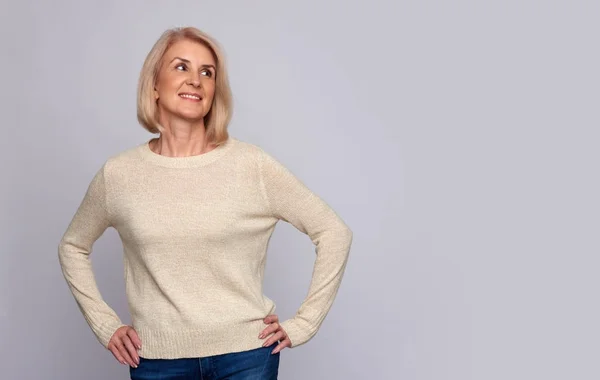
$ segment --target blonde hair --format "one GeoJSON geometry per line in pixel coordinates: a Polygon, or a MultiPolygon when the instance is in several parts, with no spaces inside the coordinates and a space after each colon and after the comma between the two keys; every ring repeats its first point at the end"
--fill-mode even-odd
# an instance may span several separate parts
{"type": "Polygon", "coordinates": [[[232,116],[232,96],[224,58],[224,53],[217,41],[203,31],[193,27],[167,29],[157,41],[148,54],[141,70],[138,84],[137,105],[137,118],[141,125],[151,133],[163,132],[164,128],[160,125],[157,119],[158,113],[158,108],[154,94],[154,90],[164,55],[169,48],[176,42],[187,39],[201,44],[210,49],[216,62],[216,74],[215,93],[212,105],[204,119],[207,139],[209,143],[220,145],[228,139],[227,128],[232,116]]]}

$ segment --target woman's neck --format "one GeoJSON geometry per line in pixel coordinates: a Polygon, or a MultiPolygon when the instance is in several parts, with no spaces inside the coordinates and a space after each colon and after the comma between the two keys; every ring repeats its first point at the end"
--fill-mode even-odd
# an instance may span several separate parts
{"type": "Polygon", "coordinates": [[[182,128],[183,126],[174,129],[171,123],[170,125],[163,125],[164,130],[158,138],[151,140],[150,145],[150,149],[154,152],[161,155],[172,157],[183,157],[199,155],[209,152],[217,146],[209,143],[206,137],[206,131],[203,125],[199,127],[189,128],[182,128]]]}

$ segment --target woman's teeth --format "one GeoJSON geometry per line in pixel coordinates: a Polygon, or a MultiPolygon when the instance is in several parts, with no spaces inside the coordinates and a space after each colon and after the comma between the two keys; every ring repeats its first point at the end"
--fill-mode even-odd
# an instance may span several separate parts
{"type": "Polygon", "coordinates": [[[200,97],[198,96],[186,94],[181,94],[180,96],[185,98],[197,100],[200,100],[200,97]]]}

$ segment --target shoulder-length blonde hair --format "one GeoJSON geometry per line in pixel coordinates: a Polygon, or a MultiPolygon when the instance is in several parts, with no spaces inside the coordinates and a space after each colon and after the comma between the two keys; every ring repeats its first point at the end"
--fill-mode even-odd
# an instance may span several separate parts
{"type": "Polygon", "coordinates": [[[217,41],[204,32],[192,27],[167,29],[154,45],[145,60],[139,78],[137,100],[137,118],[141,125],[151,133],[163,132],[164,128],[158,123],[158,109],[157,102],[154,96],[154,90],[163,58],[166,52],[174,43],[186,39],[202,44],[210,49],[216,62],[216,74],[215,93],[212,105],[204,119],[207,139],[209,143],[220,145],[228,139],[227,128],[232,116],[232,98],[223,51],[217,41]]]}

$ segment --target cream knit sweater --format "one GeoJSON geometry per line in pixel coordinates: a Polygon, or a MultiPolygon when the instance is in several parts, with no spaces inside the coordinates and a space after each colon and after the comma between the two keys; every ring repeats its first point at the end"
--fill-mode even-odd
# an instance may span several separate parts
{"type": "Polygon", "coordinates": [[[186,157],[168,157],[154,153],[146,142],[109,158],[93,178],[82,201],[59,244],[59,259],[64,276],[84,317],[100,342],[106,347],[116,329],[124,325],[114,311],[104,301],[97,287],[90,260],[93,244],[109,226],[116,229],[123,243],[126,292],[133,325],[143,343],[139,355],[146,358],[168,358],[201,357],[260,348],[265,340],[257,337],[266,326],[262,319],[275,311],[275,303],[263,294],[263,277],[268,243],[278,220],[287,221],[310,237],[316,248],[316,259],[308,294],[294,317],[281,323],[295,348],[314,336],[332,305],[344,273],[353,233],[334,211],[281,164],[259,147],[230,137],[226,143],[204,154],[186,157]]]}

